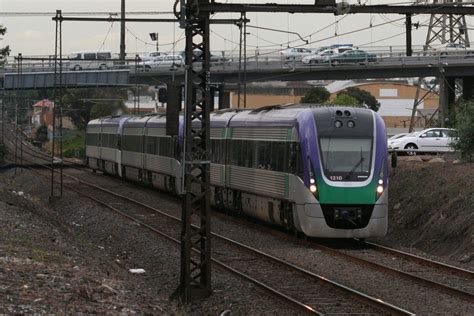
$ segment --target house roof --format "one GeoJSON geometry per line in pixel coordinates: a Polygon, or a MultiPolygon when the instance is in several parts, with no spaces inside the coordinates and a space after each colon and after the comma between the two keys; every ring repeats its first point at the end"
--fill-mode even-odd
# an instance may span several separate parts
{"type": "Polygon", "coordinates": [[[42,99],[44,100],[39,101],[34,104],[33,103],[33,107],[53,107],[53,103],[52,101],[47,99],[42,99]]]}

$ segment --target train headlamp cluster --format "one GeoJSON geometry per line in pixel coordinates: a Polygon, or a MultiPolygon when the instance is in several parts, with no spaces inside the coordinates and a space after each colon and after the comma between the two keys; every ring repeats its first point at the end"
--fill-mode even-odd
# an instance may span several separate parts
{"type": "MultiPolygon", "coordinates": [[[[340,128],[343,127],[344,124],[343,123],[341,120],[336,120],[334,121],[334,125],[336,128],[340,128]]],[[[346,126],[349,128],[354,128],[355,126],[355,122],[353,120],[349,120],[348,122],[347,120],[346,126]]]]}
{"type": "Polygon", "coordinates": [[[383,181],[384,180],[380,179],[378,181],[377,189],[376,187],[377,195],[380,196],[383,192],[384,190],[383,181]]]}
{"type": "Polygon", "coordinates": [[[309,188],[312,193],[316,193],[317,192],[317,188],[315,180],[316,179],[310,178],[310,184],[309,188]]]}

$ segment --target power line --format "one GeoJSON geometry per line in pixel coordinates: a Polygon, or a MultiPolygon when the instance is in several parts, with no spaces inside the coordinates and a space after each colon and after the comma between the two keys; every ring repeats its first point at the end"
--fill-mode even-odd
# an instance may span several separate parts
{"type": "MultiPolygon", "coordinates": [[[[0,12],[0,16],[5,17],[20,17],[41,16],[55,16],[57,12],[0,12]]],[[[73,15],[74,16],[96,16],[100,15],[111,16],[109,15],[119,16],[121,12],[100,12],[62,12],[63,16],[73,15]]],[[[172,15],[174,12],[169,12],[151,11],[147,12],[141,11],[131,11],[125,13],[128,15],[172,15]]]]}

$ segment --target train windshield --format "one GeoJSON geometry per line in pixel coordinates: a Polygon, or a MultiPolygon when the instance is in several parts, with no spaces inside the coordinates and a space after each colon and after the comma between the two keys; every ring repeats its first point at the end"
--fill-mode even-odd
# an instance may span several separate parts
{"type": "Polygon", "coordinates": [[[326,138],[322,137],[320,139],[321,156],[325,175],[331,180],[336,181],[364,181],[370,176],[372,153],[372,138],[342,138],[330,137],[326,138]]]}

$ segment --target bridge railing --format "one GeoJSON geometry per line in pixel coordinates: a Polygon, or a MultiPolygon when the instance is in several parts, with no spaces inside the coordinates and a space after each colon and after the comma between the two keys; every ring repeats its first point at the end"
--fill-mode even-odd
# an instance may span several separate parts
{"type": "MultiPolygon", "coordinates": [[[[301,62],[302,56],[290,58],[279,51],[273,50],[256,50],[247,52],[247,63],[246,67],[248,71],[259,70],[266,71],[286,69],[322,69],[326,68],[331,69],[335,67],[360,67],[361,63],[364,67],[391,66],[420,65],[426,65],[434,67],[443,67],[449,64],[464,63],[474,64],[474,51],[463,51],[459,52],[453,51],[437,53],[430,51],[415,51],[412,56],[406,56],[404,53],[391,51],[380,51],[375,53],[377,59],[373,60],[366,57],[356,62],[339,61],[336,56],[320,63],[312,64],[305,64],[301,62]]],[[[106,69],[111,70],[115,69],[119,70],[127,69],[131,73],[156,72],[166,73],[173,72],[184,72],[184,65],[176,64],[171,64],[146,68],[144,63],[135,61],[135,59],[120,60],[116,59],[100,60],[101,61],[107,61],[107,65],[106,69]]],[[[36,57],[34,61],[27,58],[22,62],[22,72],[50,72],[54,71],[54,59],[50,56],[45,56],[41,57],[36,57]]],[[[238,55],[229,53],[225,58],[214,58],[211,62],[211,68],[217,71],[238,71],[239,67],[239,60],[238,55]]],[[[18,72],[18,68],[17,63],[13,61],[6,64],[4,67],[4,73],[14,73],[18,72]]],[[[63,72],[72,71],[71,65],[72,60],[65,58],[63,60],[63,72]]],[[[84,70],[99,70],[98,68],[90,67],[84,67],[84,70]]],[[[99,60],[92,61],[97,64],[99,60]]]]}

